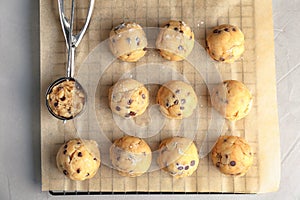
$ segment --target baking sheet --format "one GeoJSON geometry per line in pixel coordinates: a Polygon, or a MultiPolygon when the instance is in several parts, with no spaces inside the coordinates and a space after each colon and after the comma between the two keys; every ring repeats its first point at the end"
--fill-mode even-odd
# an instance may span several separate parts
{"type": "MultiPolygon", "coordinates": [[[[204,44],[207,31],[214,26],[223,23],[230,23],[239,26],[245,34],[245,45],[246,49],[242,59],[232,64],[215,64],[223,79],[236,79],[245,83],[250,89],[255,97],[253,107],[249,115],[244,119],[237,122],[233,134],[245,137],[250,143],[254,150],[255,155],[254,164],[245,177],[232,177],[223,175],[213,166],[209,156],[204,157],[200,162],[198,169],[192,176],[177,180],[158,169],[136,178],[120,177],[116,171],[103,164],[96,176],[92,179],[81,182],[72,181],[64,177],[57,169],[55,163],[56,152],[62,143],[69,139],[80,136],[87,138],[95,137],[93,130],[95,122],[88,119],[86,124],[81,126],[80,120],[69,121],[65,124],[54,118],[49,114],[45,105],[45,91],[50,83],[60,77],[65,75],[66,55],[65,43],[59,22],[57,1],[40,1],[41,66],[41,133],[42,171],[42,191],[60,191],[116,192],[189,192],[193,193],[210,192],[248,193],[269,192],[277,190],[280,179],[279,134],[277,116],[276,93],[271,1],[239,0],[224,1],[200,0],[175,0],[162,1],[156,0],[128,1],[116,0],[112,1],[102,0],[97,0],[89,28],[76,52],[76,75],[81,81],[92,80],[97,82],[96,93],[89,84],[85,85],[89,93],[93,92],[92,106],[88,107],[85,117],[89,117],[89,111],[96,107],[96,122],[106,134],[107,138],[111,141],[123,135],[122,131],[114,125],[111,114],[107,105],[107,89],[124,74],[148,62],[164,63],[171,66],[173,70],[185,76],[193,86],[199,98],[199,110],[201,122],[197,130],[195,141],[200,147],[209,126],[212,110],[205,78],[195,72],[192,65],[188,62],[168,62],[164,60],[154,51],[148,53],[146,57],[137,63],[125,63],[115,59],[100,78],[96,76],[100,73],[95,65],[90,65],[93,60],[100,59],[92,55],[107,38],[112,27],[123,21],[134,21],[145,27],[159,27],[170,19],[182,20],[191,26],[194,31],[196,40],[200,45],[204,44]],[[87,64],[91,68],[87,70],[84,68],[87,64]],[[109,119],[104,123],[103,118],[109,119]]],[[[78,1],[76,5],[76,30],[80,29],[84,21],[88,1],[78,1]]],[[[170,134],[170,126],[166,125],[164,129],[164,135],[160,134],[153,138],[146,138],[153,150],[157,148],[159,139],[170,134]]],[[[226,132],[229,127],[225,124],[221,133],[226,132]]],[[[158,86],[151,86],[151,91],[155,92],[158,86]]],[[[212,72],[207,68],[206,73],[212,72]]]]}

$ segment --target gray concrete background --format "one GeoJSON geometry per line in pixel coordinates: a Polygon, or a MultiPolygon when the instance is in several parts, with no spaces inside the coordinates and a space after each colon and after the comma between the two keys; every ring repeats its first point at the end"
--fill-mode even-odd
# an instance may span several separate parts
{"type": "MultiPolygon", "coordinates": [[[[1,96],[0,101],[1,110],[0,131],[0,200],[15,199],[29,200],[42,199],[59,199],[41,191],[40,174],[40,130],[39,114],[40,108],[39,97],[39,0],[0,0],[0,92],[1,96]]],[[[300,42],[300,0],[273,0],[274,37],[275,41],[279,117],[281,137],[281,163],[282,167],[280,188],[278,192],[268,194],[252,195],[175,195],[178,199],[188,198],[193,199],[270,199],[275,200],[283,199],[287,200],[300,199],[300,173],[299,169],[300,161],[299,157],[300,147],[300,42]]],[[[76,199],[146,199],[173,199],[174,195],[152,195],[141,196],[133,195],[105,196],[81,196],[76,199]]],[[[63,199],[72,199],[75,197],[66,197],[63,199]]]]}

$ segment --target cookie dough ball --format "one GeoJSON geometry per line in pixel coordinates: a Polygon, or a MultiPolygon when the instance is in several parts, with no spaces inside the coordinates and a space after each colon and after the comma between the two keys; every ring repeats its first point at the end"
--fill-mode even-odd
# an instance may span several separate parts
{"type": "Polygon", "coordinates": [[[253,164],[253,153],[250,146],[245,139],[235,136],[220,136],[217,142],[213,148],[211,153],[211,157],[214,165],[223,173],[227,175],[232,175],[241,176],[245,174],[253,164]]]}
{"type": "Polygon", "coordinates": [[[252,95],[247,87],[242,83],[238,81],[234,80],[227,80],[217,86],[212,90],[211,101],[214,108],[222,115],[227,119],[231,121],[235,121],[244,118],[250,112],[252,105],[252,95]]]}
{"type": "Polygon", "coordinates": [[[118,170],[120,175],[124,176],[133,177],[140,176],[146,172],[149,168],[151,164],[152,156],[151,150],[147,143],[142,139],[136,137],[130,136],[125,136],[117,140],[116,139],[110,149],[110,158],[113,166],[118,170]]]}
{"type": "Polygon", "coordinates": [[[197,169],[199,161],[198,151],[195,145],[191,139],[180,137],[173,137],[165,139],[161,142],[159,148],[159,155],[157,161],[160,168],[167,172],[172,176],[177,177],[175,178],[180,178],[192,175],[195,170],[197,169]]]}
{"type": "Polygon", "coordinates": [[[159,90],[156,99],[157,103],[160,105],[160,109],[163,114],[169,118],[175,119],[179,119],[186,118],[192,115],[192,114],[194,110],[197,106],[197,102],[198,102],[196,94],[193,89],[192,86],[182,81],[173,80],[164,84],[159,90]]]}
{"type": "Polygon", "coordinates": [[[191,52],[194,46],[194,34],[190,27],[187,25],[182,21],[177,21],[171,20],[162,28],[157,38],[156,43],[156,48],[159,49],[161,56],[168,60],[175,61],[179,61],[185,59],[191,52]]]}
{"type": "Polygon", "coordinates": [[[217,61],[228,63],[232,63],[240,57],[244,51],[244,35],[240,29],[236,26],[231,25],[227,24],[222,24],[224,25],[217,26],[212,29],[211,33],[208,34],[206,41],[207,47],[206,46],[207,51],[212,58],[217,61]]]}
{"type": "Polygon", "coordinates": [[[123,61],[130,62],[135,62],[137,61],[145,55],[146,51],[147,44],[147,40],[146,35],[142,28],[139,24],[130,22],[126,23],[123,22],[111,30],[110,34],[109,43],[111,51],[114,55],[123,61]]]}
{"type": "Polygon", "coordinates": [[[76,180],[81,181],[92,178],[97,172],[100,166],[100,154],[97,143],[92,140],[72,139],[67,142],[61,146],[57,154],[56,159],[57,166],[59,170],[72,180],[76,180]]]}
{"type": "Polygon", "coordinates": [[[109,89],[109,102],[111,110],[115,113],[125,118],[132,118],[140,115],[143,114],[149,104],[149,93],[148,91],[143,84],[133,79],[121,79],[113,86],[109,89]]]}
{"type": "Polygon", "coordinates": [[[62,119],[71,119],[83,111],[86,96],[81,85],[74,80],[72,79],[67,79],[63,81],[52,87],[48,93],[47,91],[47,95],[46,98],[49,111],[55,116],[62,119]]]}

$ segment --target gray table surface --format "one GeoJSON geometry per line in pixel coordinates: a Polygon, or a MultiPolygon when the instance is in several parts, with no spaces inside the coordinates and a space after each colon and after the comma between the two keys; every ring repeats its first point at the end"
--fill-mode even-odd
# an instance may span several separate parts
{"type": "MultiPolygon", "coordinates": [[[[39,113],[40,109],[39,96],[39,7],[38,0],[0,0],[0,82],[1,86],[0,111],[0,159],[0,200],[13,199],[59,199],[41,191],[40,168],[40,130],[39,113]]],[[[279,121],[281,137],[281,182],[279,191],[274,193],[254,195],[175,195],[180,199],[186,198],[193,199],[283,199],[300,199],[300,173],[299,169],[300,161],[299,153],[300,149],[300,55],[300,0],[273,0],[274,35],[277,77],[279,121]]],[[[92,196],[78,197],[82,199],[140,199],[142,196],[132,195],[121,195],[117,196],[108,195],[106,196],[92,196]]],[[[145,195],[142,199],[170,199],[175,196],[157,196],[145,195]]],[[[75,197],[65,197],[65,199],[72,199],[75,197]]]]}

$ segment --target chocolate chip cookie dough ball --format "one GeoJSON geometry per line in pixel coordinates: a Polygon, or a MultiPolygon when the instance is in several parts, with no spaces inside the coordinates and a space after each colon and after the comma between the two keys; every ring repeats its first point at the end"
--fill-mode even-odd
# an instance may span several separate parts
{"type": "Polygon", "coordinates": [[[123,22],[111,30],[110,34],[109,43],[111,51],[114,55],[123,61],[130,62],[135,62],[137,61],[145,55],[146,51],[147,44],[147,40],[146,35],[142,28],[139,24],[130,22],[126,23],[123,22]]]}
{"type": "Polygon", "coordinates": [[[172,176],[177,177],[175,178],[180,178],[192,175],[194,171],[196,171],[199,162],[199,158],[198,151],[195,145],[191,139],[180,137],[172,137],[170,138],[164,139],[161,143],[159,147],[159,155],[157,161],[160,168],[167,172],[172,176]]]}
{"type": "Polygon", "coordinates": [[[211,98],[212,106],[222,115],[227,119],[231,121],[235,121],[244,118],[250,111],[252,106],[252,102],[253,100],[252,95],[247,87],[242,83],[238,81],[234,80],[227,80],[215,87],[212,91],[211,98]]]}
{"type": "Polygon", "coordinates": [[[160,105],[160,109],[163,114],[169,118],[175,119],[179,119],[186,118],[192,115],[194,110],[197,106],[197,102],[198,102],[196,94],[193,89],[192,86],[182,81],[177,81],[173,80],[164,84],[159,90],[156,99],[157,103],[160,105]]]}
{"type": "Polygon", "coordinates": [[[212,58],[217,61],[228,63],[232,63],[240,57],[244,51],[244,35],[240,29],[236,26],[231,25],[227,24],[222,24],[224,25],[217,26],[212,29],[211,33],[208,34],[206,41],[207,46],[206,47],[207,51],[212,58]]]}
{"type": "Polygon", "coordinates": [[[156,47],[160,52],[161,56],[168,60],[175,61],[179,61],[185,59],[191,52],[194,46],[194,34],[190,27],[182,21],[177,21],[171,20],[162,28],[157,38],[156,43],[156,47]]]}
{"type": "Polygon", "coordinates": [[[142,139],[136,137],[130,136],[125,136],[117,140],[116,139],[110,149],[110,157],[112,164],[119,173],[120,175],[124,176],[133,177],[140,176],[146,172],[149,168],[151,164],[152,156],[151,150],[147,143],[142,139]]]}
{"type": "Polygon", "coordinates": [[[97,172],[100,166],[100,154],[97,143],[95,141],[91,140],[72,139],[67,142],[61,146],[57,154],[56,159],[57,166],[59,170],[72,180],[76,180],[80,181],[92,178],[97,172]]]}
{"type": "Polygon", "coordinates": [[[112,111],[113,112],[125,118],[132,118],[140,115],[143,114],[149,104],[149,93],[148,91],[143,84],[133,79],[122,79],[115,83],[109,90],[109,104],[112,111]]]}
{"type": "Polygon", "coordinates": [[[217,142],[213,148],[211,153],[211,157],[214,165],[223,173],[227,175],[232,175],[241,176],[245,174],[253,164],[253,153],[250,146],[245,139],[235,136],[220,136],[217,142]]]}
{"type": "Polygon", "coordinates": [[[50,112],[57,116],[61,118],[67,119],[71,119],[83,111],[86,96],[84,92],[82,87],[78,83],[71,79],[70,80],[66,80],[61,82],[53,87],[46,97],[47,101],[48,108],[51,109],[50,112]]]}

